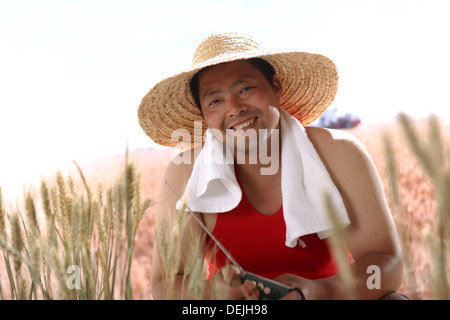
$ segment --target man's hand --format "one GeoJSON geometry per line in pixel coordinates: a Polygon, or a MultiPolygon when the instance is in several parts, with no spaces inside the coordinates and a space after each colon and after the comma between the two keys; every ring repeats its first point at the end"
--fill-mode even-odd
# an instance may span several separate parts
{"type": "Polygon", "coordinates": [[[227,293],[227,300],[255,300],[259,298],[260,294],[259,289],[254,281],[249,281],[243,284],[241,282],[240,278],[241,274],[238,268],[233,265],[226,265],[220,269],[214,277],[215,283],[224,286],[227,293]]]}

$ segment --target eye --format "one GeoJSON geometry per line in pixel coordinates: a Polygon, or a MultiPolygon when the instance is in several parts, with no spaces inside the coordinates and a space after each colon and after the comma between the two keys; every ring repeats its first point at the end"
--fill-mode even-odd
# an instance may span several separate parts
{"type": "Polygon", "coordinates": [[[213,106],[219,103],[219,100],[217,99],[213,100],[207,105],[209,106],[213,106]]]}
{"type": "Polygon", "coordinates": [[[244,87],[240,92],[242,94],[248,93],[249,92],[256,87],[252,86],[246,86],[248,87],[244,87]]]}

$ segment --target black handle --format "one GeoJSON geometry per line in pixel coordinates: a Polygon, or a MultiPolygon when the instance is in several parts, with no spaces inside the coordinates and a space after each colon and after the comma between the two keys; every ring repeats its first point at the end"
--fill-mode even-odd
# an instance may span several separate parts
{"type": "Polygon", "coordinates": [[[261,292],[260,299],[279,299],[285,296],[285,295],[292,290],[289,286],[285,285],[270,279],[265,278],[255,274],[246,271],[242,273],[241,280],[242,284],[247,281],[255,281],[261,292]]]}

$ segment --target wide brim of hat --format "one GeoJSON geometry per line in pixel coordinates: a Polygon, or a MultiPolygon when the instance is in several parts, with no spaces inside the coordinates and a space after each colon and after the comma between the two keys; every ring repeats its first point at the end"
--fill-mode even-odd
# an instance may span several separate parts
{"type": "Polygon", "coordinates": [[[189,148],[202,142],[207,125],[195,103],[190,88],[190,82],[193,76],[202,69],[206,67],[228,62],[257,57],[264,59],[271,64],[281,82],[282,92],[280,99],[280,106],[306,126],[318,119],[333,101],[337,91],[338,77],[335,64],[328,58],[322,55],[295,51],[252,51],[232,54],[221,55],[197,65],[193,68],[170,77],[157,83],[143,98],[138,110],[139,122],[145,133],[156,143],[164,146],[184,148],[189,148]]]}

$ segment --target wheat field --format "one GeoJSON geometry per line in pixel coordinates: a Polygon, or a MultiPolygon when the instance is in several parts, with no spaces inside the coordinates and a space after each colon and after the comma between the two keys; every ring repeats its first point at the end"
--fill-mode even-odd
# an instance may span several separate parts
{"type": "MultiPolygon", "coordinates": [[[[438,230],[439,226],[438,207],[439,200],[435,191],[435,184],[421,164],[416,154],[409,145],[408,140],[400,123],[361,127],[349,131],[363,143],[373,160],[381,177],[388,200],[402,243],[405,258],[405,271],[402,292],[414,299],[435,299],[449,296],[448,290],[449,286],[448,279],[450,267],[448,257],[445,272],[447,277],[441,278],[446,281],[447,292],[436,293],[433,284],[433,276],[436,272],[433,257],[434,253],[430,242],[439,234],[438,230]],[[391,138],[396,164],[396,171],[395,182],[400,203],[398,208],[393,200],[392,184],[390,180],[385,147],[382,139],[386,135],[391,138]]],[[[431,136],[428,120],[421,120],[411,123],[422,145],[430,149],[439,142],[431,136]]],[[[450,126],[441,124],[443,145],[445,146],[443,162],[444,170],[442,177],[448,188],[449,184],[450,144],[450,126]]],[[[449,213],[447,208],[445,226],[448,233],[443,237],[446,245],[444,249],[448,253],[450,244],[448,243],[449,213]]],[[[442,202],[450,203],[450,199],[447,188],[447,195],[442,202]]]]}
{"type": "MultiPolygon", "coordinates": [[[[433,262],[433,244],[430,235],[439,234],[438,201],[433,182],[423,169],[417,158],[408,146],[399,123],[382,125],[364,126],[348,130],[362,142],[371,156],[379,172],[398,228],[402,233],[406,265],[403,286],[400,291],[415,299],[430,299],[448,297],[448,284],[446,293],[437,293],[433,273],[436,266],[433,262]],[[389,181],[389,172],[383,139],[385,135],[391,137],[396,161],[396,178],[401,205],[396,204],[392,199],[392,187],[389,181]]],[[[153,247],[155,243],[154,234],[155,210],[157,203],[157,195],[162,182],[164,171],[171,157],[171,150],[164,148],[133,151],[128,154],[126,161],[134,167],[139,184],[139,194],[136,201],[150,200],[148,207],[140,218],[133,237],[133,243],[129,274],[129,292],[117,289],[113,295],[105,296],[120,280],[125,275],[117,275],[114,281],[108,282],[101,279],[102,269],[100,262],[96,269],[99,275],[90,275],[96,279],[99,278],[99,288],[91,298],[113,298],[152,299],[150,282],[153,247]]],[[[83,192],[86,185],[92,186],[92,194],[96,194],[107,203],[107,190],[112,187],[121,176],[125,167],[125,154],[98,159],[79,164],[86,181],[83,181],[75,165],[70,172],[61,173],[73,181],[74,188],[83,192]],[[97,190],[99,185],[104,191],[103,197],[97,190]]],[[[8,270],[5,257],[5,248],[0,259],[0,288],[3,299],[19,298],[18,293],[22,281],[29,294],[21,298],[46,298],[43,294],[29,287],[24,279],[12,278],[16,286],[17,296],[11,295],[10,282],[14,270],[8,270]]],[[[18,228],[20,215],[13,219],[11,213],[14,209],[5,208],[0,226],[18,228]]],[[[428,121],[414,121],[414,128],[420,139],[428,139],[428,121]]],[[[446,149],[444,153],[448,173],[450,134],[450,126],[443,126],[443,139],[446,149]]],[[[101,249],[101,228],[92,233],[95,245],[101,249]]],[[[38,224],[45,220],[45,214],[39,213],[40,205],[36,206],[38,224]]],[[[9,254],[10,269],[16,269],[14,255],[9,254]]],[[[444,249],[448,251],[448,232],[444,239],[444,249]]],[[[449,272],[448,261],[443,272],[448,280],[449,272]]],[[[66,295],[62,298],[75,298],[79,299],[87,297],[66,295]]],[[[25,215],[27,203],[26,198],[23,203],[23,215],[25,215]]],[[[11,246],[14,241],[25,243],[24,239],[11,239],[11,246]]],[[[29,195],[38,198],[38,191],[29,195]]],[[[47,298],[59,298],[56,294],[47,298]]],[[[116,243],[123,243],[122,239],[116,243]]]]}

